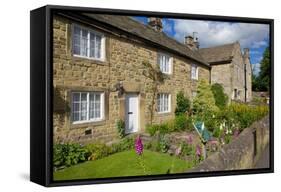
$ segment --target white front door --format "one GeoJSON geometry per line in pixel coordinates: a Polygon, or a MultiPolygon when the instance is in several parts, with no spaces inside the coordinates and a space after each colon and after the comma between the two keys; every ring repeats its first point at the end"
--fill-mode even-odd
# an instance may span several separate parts
{"type": "Polygon", "coordinates": [[[131,133],[137,132],[139,128],[139,99],[138,94],[128,94],[126,95],[126,99],[125,106],[126,104],[125,116],[126,114],[125,123],[125,132],[126,134],[131,133]]]}

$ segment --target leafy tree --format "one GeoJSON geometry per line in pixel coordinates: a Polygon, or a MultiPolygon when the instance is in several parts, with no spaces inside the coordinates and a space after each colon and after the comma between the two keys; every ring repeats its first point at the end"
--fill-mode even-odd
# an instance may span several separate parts
{"type": "Polygon", "coordinates": [[[267,47],[264,52],[263,54],[263,58],[261,62],[261,66],[259,75],[262,82],[262,86],[261,88],[266,91],[270,90],[269,89],[270,77],[270,57],[269,48],[267,47]]]}
{"type": "Polygon", "coordinates": [[[201,113],[217,111],[218,110],[218,106],[217,108],[215,100],[213,93],[211,89],[211,87],[205,80],[201,80],[199,83],[197,91],[197,94],[193,101],[193,108],[196,113],[201,113]]]}
{"type": "Polygon", "coordinates": [[[263,54],[263,58],[261,62],[261,66],[260,71],[258,75],[253,75],[252,78],[252,89],[255,91],[269,91],[270,81],[270,70],[271,72],[270,65],[270,55],[269,48],[266,48],[263,54]]]}
{"type": "Polygon", "coordinates": [[[224,89],[221,84],[216,83],[211,86],[211,89],[214,96],[216,106],[220,108],[221,109],[222,109],[227,105],[228,101],[228,96],[224,93],[224,89]]]}
{"type": "Polygon", "coordinates": [[[196,121],[202,121],[205,123],[205,127],[209,129],[207,130],[213,131],[213,129],[218,126],[217,125],[215,119],[214,119],[216,114],[219,110],[219,109],[216,105],[215,99],[213,93],[211,89],[211,85],[210,85],[205,81],[203,80],[199,82],[199,83],[197,91],[197,94],[193,101],[193,109],[196,121]]]}
{"type": "Polygon", "coordinates": [[[190,102],[188,98],[184,96],[184,94],[181,90],[178,94],[177,92],[176,100],[177,104],[175,111],[176,116],[177,116],[187,113],[190,109],[190,102]]]}

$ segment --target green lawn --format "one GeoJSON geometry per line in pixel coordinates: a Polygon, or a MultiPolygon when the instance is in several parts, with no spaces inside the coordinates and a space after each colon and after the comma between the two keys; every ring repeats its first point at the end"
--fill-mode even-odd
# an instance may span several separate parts
{"type": "MultiPolygon", "coordinates": [[[[55,172],[54,173],[54,180],[67,180],[78,179],[97,178],[114,177],[127,176],[146,175],[143,170],[143,169],[138,163],[138,158],[134,150],[130,150],[111,155],[107,157],[94,161],[89,161],[55,172]]],[[[147,174],[151,175],[166,174],[169,169],[171,173],[176,173],[183,172],[192,167],[191,163],[169,155],[145,150],[143,154],[147,174]]]]}

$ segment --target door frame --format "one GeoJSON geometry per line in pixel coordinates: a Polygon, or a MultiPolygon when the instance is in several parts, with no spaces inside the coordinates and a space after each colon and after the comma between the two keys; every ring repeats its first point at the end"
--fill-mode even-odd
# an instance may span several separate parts
{"type": "Polygon", "coordinates": [[[139,92],[128,92],[126,93],[125,94],[125,100],[124,105],[125,105],[124,109],[125,115],[125,134],[132,134],[136,133],[140,131],[140,96],[139,92]],[[135,95],[137,99],[137,117],[136,115],[137,121],[137,130],[133,132],[128,132],[126,131],[127,125],[127,119],[128,115],[127,108],[127,97],[131,95],[135,95]]]}

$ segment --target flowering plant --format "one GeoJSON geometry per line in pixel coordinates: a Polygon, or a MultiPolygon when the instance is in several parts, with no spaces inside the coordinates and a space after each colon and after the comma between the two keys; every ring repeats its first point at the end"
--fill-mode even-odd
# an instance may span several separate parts
{"type": "Polygon", "coordinates": [[[139,135],[136,139],[135,144],[135,150],[138,155],[142,155],[143,151],[143,146],[142,141],[140,136],[139,135]]]}
{"type": "Polygon", "coordinates": [[[140,136],[137,136],[136,140],[135,141],[135,151],[138,156],[138,163],[140,166],[141,167],[142,167],[144,174],[147,175],[147,172],[143,156],[143,144],[140,136]]]}

